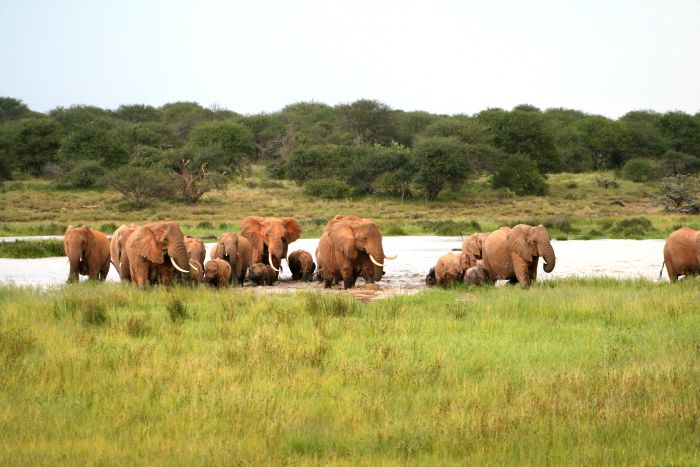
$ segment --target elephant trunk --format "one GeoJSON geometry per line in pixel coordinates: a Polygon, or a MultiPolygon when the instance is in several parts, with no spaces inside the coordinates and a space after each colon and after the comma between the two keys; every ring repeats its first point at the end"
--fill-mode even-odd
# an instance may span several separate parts
{"type": "Polygon", "coordinates": [[[378,281],[382,279],[383,273],[383,266],[378,266],[377,263],[384,265],[385,258],[383,249],[381,243],[378,246],[367,250],[367,252],[374,261],[372,261],[373,265],[373,277],[374,281],[378,281]]]}
{"type": "Polygon", "coordinates": [[[281,264],[281,260],[284,256],[285,251],[284,244],[281,238],[273,241],[268,247],[268,260],[273,268],[277,270],[279,269],[281,264]]]}
{"type": "Polygon", "coordinates": [[[233,286],[238,285],[238,275],[237,271],[238,253],[238,236],[232,236],[232,238],[228,239],[225,244],[225,248],[227,259],[231,268],[231,277],[230,282],[233,286]]]}
{"type": "Polygon", "coordinates": [[[69,262],[70,268],[68,280],[67,282],[76,282],[80,280],[78,275],[81,267],[81,261],[82,255],[81,246],[73,245],[69,246],[67,254],[69,262]]]}
{"type": "Polygon", "coordinates": [[[185,247],[184,242],[175,242],[172,246],[168,246],[168,253],[175,268],[184,273],[189,273],[189,256],[185,247]]]}
{"type": "Polygon", "coordinates": [[[543,270],[547,273],[551,273],[555,267],[556,260],[554,252],[550,242],[548,242],[539,249],[538,254],[544,259],[543,270]]]}

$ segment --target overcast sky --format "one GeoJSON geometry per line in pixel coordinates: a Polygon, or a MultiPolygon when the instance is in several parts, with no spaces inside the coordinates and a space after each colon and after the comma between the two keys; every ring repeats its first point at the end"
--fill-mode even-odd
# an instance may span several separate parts
{"type": "Polygon", "coordinates": [[[0,96],[17,97],[39,112],[80,103],[114,109],[122,104],[141,103],[157,106],[176,101],[195,101],[207,107],[216,105],[242,113],[274,112],[291,103],[314,100],[333,105],[362,98],[376,99],[396,109],[471,114],[490,107],[510,108],[525,102],[541,108],[566,107],[616,118],[631,110],[650,109],[658,111],[681,110],[693,114],[700,111],[700,0],[609,1],[439,1],[206,1],[141,0],[127,1],[74,1],[0,0],[0,96]]]}

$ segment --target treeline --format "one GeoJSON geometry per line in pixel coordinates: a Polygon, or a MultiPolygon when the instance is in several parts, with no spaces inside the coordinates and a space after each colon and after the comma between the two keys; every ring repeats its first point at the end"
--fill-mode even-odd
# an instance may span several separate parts
{"type": "Polygon", "coordinates": [[[492,176],[493,185],[521,194],[543,194],[547,191],[546,174],[563,171],[576,172],[611,169],[635,181],[653,180],[668,175],[695,174],[700,171],[700,112],[694,115],[678,112],[633,111],[616,120],[563,108],[543,110],[524,104],[510,110],[488,109],[471,116],[398,111],[371,99],[333,106],[315,102],[295,103],[271,114],[243,115],[220,108],[205,108],[193,102],[175,102],[158,108],[145,105],[123,105],[114,111],[91,106],[58,107],[45,114],[32,111],[19,99],[0,97],[0,180],[25,175],[53,178],[62,186],[88,188],[103,183],[123,191],[156,187],[159,193],[124,193],[131,203],[138,206],[151,196],[162,196],[165,191],[191,202],[230,177],[245,174],[252,163],[263,164],[271,178],[287,178],[304,185],[304,190],[311,196],[341,197],[353,194],[379,194],[404,197],[419,195],[433,201],[443,189],[459,191],[468,178],[486,174],[492,176]]]}

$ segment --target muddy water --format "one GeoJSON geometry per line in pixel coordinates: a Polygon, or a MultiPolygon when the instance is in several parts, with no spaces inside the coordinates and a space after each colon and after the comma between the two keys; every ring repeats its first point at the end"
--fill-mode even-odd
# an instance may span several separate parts
{"type": "MultiPolygon", "coordinates": [[[[568,241],[553,241],[557,262],[555,270],[550,274],[539,271],[538,280],[576,276],[588,277],[595,276],[604,276],[616,278],[642,278],[657,280],[663,259],[663,240],[572,240],[568,241]]],[[[384,237],[384,248],[387,255],[399,254],[395,261],[387,261],[386,273],[382,281],[378,284],[380,289],[397,291],[418,289],[423,286],[425,275],[441,255],[462,245],[460,237],[414,236],[384,237]]],[[[36,259],[0,259],[0,283],[13,283],[19,285],[52,285],[64,283],[68,275],[68,263],[65,257],[36,259]]],[[[281,281],[275,286],[276,290],[320,288],[316,283],[301,284],[289,281],[290,275],[286,262],[283,262],[281,281]]],[[[290,245],[289,252],[304,248],[314,254],[319,239],[301,239],[290,245]]],[[[118,281],[118,275],[112,266],[107,280],[118,281]]],[[[208,251],[214,245],[210,242],[207,246],[208,251]]],[[[369,286],[364,289],[377,289],[369,286]]],[[[6,241],[14,238],[2,238],[6,241]]],[[[664,272],[664,281],[668,277],[664,272]]],[[[364,283],[360,278],[358,284],[364,283]]]]}

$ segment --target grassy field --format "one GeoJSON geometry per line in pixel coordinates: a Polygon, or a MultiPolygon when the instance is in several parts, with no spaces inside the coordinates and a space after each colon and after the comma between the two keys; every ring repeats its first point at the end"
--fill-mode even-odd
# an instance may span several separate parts
{"type": "Polygon", "coordinates": [[[0,293],[0,458],[5,464],[256,464],[283,463],[356,465],[413,463],[436,464],[699,464],[700,456],[700,280],[688,280],[678,284],[600,280],[547,281],[525,291],[515,287],[434,290],[362,304],[335,293],[259,294],[250,291],[201,289],[143,290],[116,284],[85,283],[47,290],[2,287],[0,293]]]}
{"type": "Polygon", "coordinates": [[[0,242],[0,258],[39,258],[55,256],[65,256],[63,240],[49,239],[51,240],[20,240],[0,242]]]}
{"type": "Polygon", "coordinates": [[[162,201],[140,211],[130,211],[121,204],[121,196],[114,191],[56,190],[51,182],[40,180],[22,180],[4,183],[0,192],[0,236],[62,234],[68,224],[88,224],[109,234],[124,222],[142,223],[160,220],[175,220],[181,223],[186,233],[197,235],[217,235],[225,231],[238,230],[240,222],[246,215],[293,216],[301,221],[304,237],[318,236],[327,220],[339,213],[351,213],[374,219],[385,235],[417,235],[422,234],[455,235],[494,230],[502,225],[523,222],[533,224],[544,223],[555,238],[664,238],[681,224],[700,229],[699,216],[665,215],[653,201],[657,190],[652,185],[621,181],[618,189],[605,189],[597,186],[596,177],[612,177],[612,174],[557,174],[549,177],[551,195],[544,197],[510,197],[489,187],[486,179],[468,184],[459,193],[443,192],[436,202],[429,203],[419,199],[403,201],[397,199],[365,197],[333,201],[314,199],[303,195],[299,187],[290,182],[265,180],[259,167],[250,178],[230,184],[226,190],[207,194],[201,203],[193,205],[162,201]],[[633,218],[632,225],[624,224],[633,218]]]}

